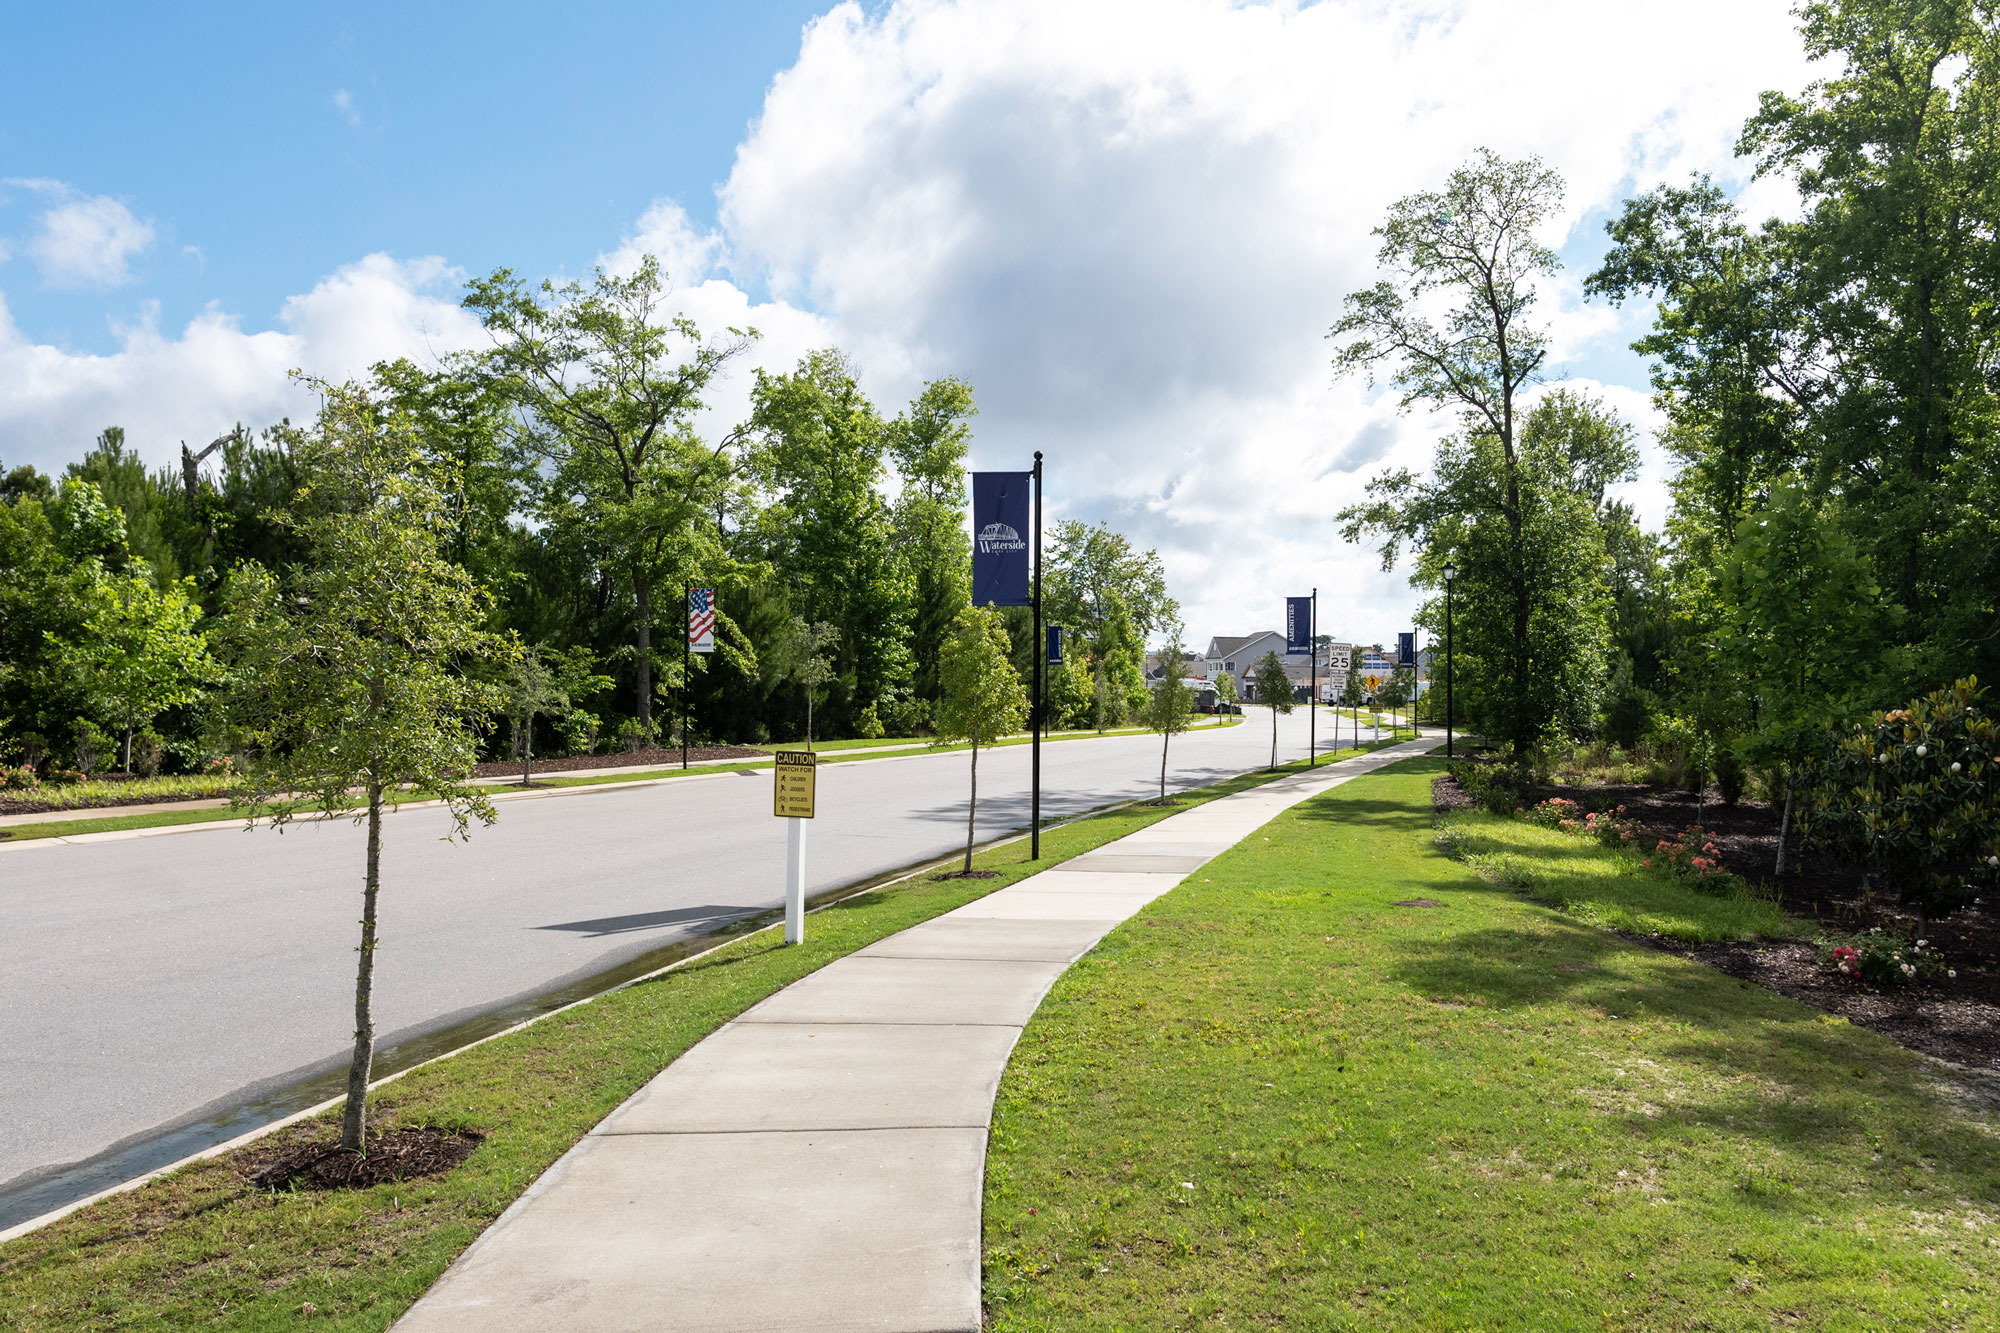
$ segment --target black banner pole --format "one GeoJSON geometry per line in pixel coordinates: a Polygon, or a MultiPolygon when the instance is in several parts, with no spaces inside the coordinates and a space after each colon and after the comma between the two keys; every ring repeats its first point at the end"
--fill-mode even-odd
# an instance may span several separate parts
{"type": "Polygon", "coordinates": [[[1031,860],[1039,860],[1040,810],[1040,746],[1043,726],[1046,643],[1043,615],[1042,582],[1042,535],[1043,453],[1036,450],[1034,471],[1035,485],[1034,540],[1034,697],[1032,713],[1031,772],[1031,860]]]}
{"type": "Polygon", "coordinates": [[[1316,766],[1317,650],[1317,590],[1315,586],[1312,591],[1312,608],[1309,633],[1310,660],[1309,735],[1309,768],[1316,766]]]}

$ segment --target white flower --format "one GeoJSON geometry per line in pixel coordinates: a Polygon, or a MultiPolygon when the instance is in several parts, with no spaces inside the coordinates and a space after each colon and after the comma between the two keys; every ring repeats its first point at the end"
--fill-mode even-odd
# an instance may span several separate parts
{"type": "Polygon", "coordinates": [[[1960,762],[1955,761],[1950,764],[1950,771],[1953,773],[1960,773],[1962,766],[1960,762]]]}
{"type": "Polygon", "coordinates": [[[1919,949],[1925,948],[1929,942],[1925,939],[1920,939],[1916,941],[1916,947],[1919,949]]]}
{"type": "Polygon", "coordinates": [[[1990,867],[2000,868],[2000,855],[1995,855],[1988,858],[1988,863],[1990,867]]]}
{"type": "Polygon", "coordinates": [[[1920,743],[1916,748],[1915,752],[1918,758],[1923,758],[1928,756],[1928,746],[1920,743]]]}
{"type": "Polygon", "coordinates": [[[1955,969],[1948,969],[1947,974],[1948,978],[1955,979],[1956,975],[1955,969]]]}
{"type": "Polygon", "coordinates": [[[1888,761],[1888,757],[1886,753],[1877,756],[1877,760],[1878,764],[1886,764],[1888,761]]]}
{"type": "Polygon", "coordinates": [[[1903,963],[1900,968],[1905,975],[1914,975],[1916,969],[1908,963],[1903,963]]]}

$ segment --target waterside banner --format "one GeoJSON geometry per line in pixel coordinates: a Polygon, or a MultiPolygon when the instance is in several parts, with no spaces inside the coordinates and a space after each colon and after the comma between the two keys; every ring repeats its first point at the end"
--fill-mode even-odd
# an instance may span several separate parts
{"type": "Polygon", "coordinates": [[[979,472],[972,476],[972,601],[974,605],[1023,606],[1032,604],[1031,571],[1031,472],[979,472]]]}

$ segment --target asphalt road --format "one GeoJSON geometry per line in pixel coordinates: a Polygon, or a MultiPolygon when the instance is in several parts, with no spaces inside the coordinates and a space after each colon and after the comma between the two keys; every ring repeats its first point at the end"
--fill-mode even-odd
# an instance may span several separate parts
{"type": "MultiPolygon", "coordinates": [[[[165,835],[81,845],[25,845],[0,852],[0,1033],[0,1190],[345,1062],[350,1030],[364,830],[344,821],[247,832],[233,822],[165,835]]],[[[498,822],[461,844],[441,841],[449,823],[440,810],[406,810],[387,819],[375,1001],[378,1041],[391,1044],[597,973],[662,945],[782,901],[784,835],[772,813],[769,772],[505,802],[498,822]]],[[[807,854],[810,891],[824,891],[949,852],[965,840],[967,755],[960,753],[846,763],[822,769],[807,854]]],[[[1044,818],[1150,794],[1159,778],[1159,740],[1144,736],[1056,742],[1043,746],[1044,818]]],[[[1209,783],[1269,761],[1270,714],[1253,708],[1243,725],[1179,737],[1170,749],[1169,785],[1209,783]]],[[[1029,751],[1024,745],[981,753],[979,835],[983,840],[1027,824],[1029,751]]],[[[1279,720],[1280,759],[1305,753],[1304,711],[1279,720]]]]}

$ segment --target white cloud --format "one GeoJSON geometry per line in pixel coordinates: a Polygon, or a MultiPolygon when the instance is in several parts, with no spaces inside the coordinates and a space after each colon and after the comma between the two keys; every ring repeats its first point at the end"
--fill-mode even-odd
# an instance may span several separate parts
{"type": "Polygon", "coordinates": [[[333,94],[332,103],[349,126],[358,127],[361,123],[361,118],[355,107],[353,98],[347,89],[339,89],[333,94]]]}
{"type": "Polygon", "coordinates": [[[309,416],[312,401],[287,380],[287,371],[299,367],[330,378],[359,374],[375,361],[406,355],[423,361],[473,343],[481,335],[476,323],[457,305],[456,272],[436,257],[400,262],[378,253],[346,266],[284,304],[280,329],[246,333],[235,318],[211,307],[171,337],[158,331],[150,305],[136,324],[114,327],[120,346],[111,354],[91,355],[31,342],[21,334],[0,297],[0,439],[9,442],[5,462],[54,469],[76,458],[105,425],[124,425],[135,448],[152,463],[169,461],[179,440],[208,439],[239,421],[255,429],[285,416],[309,416]]]}
{"type": "MultiPolygon", "coordinates": [[[[1673,10],[1562,0],[1532,10],[1496,2],[1232,5],[1221,0],[904,0],[872,14],[845,3],[808,27],[798,62],[778,77],[721,193],[723,231],[735,270],[760,276],[776,296],[818,311],[862,358],[878,396],[895,400],[923,377],[955,371],[979,388],[979,465],[1020,466],[1037,447],[1049,453],[1052,504],[1065,515],[1109,519],[1162,550],[1194,638],[1277,622],[1280,595],[1317,585],[1334,629],[1373,640],[1407,626],[1412,591],[1335,535],[1332,517],[1385,462],[1421,467],[1447,419],[1403,416],[1360,383],[1332,385],[1325,334],[1344,295],[1374,278],[1374,226],[1395,197],[1436,185],[1478,147],[1541,156],[1568,180],[1568,212],[1547,240],[1653,182],[1708,168],[1733,185],[1745,176],[1729,151],[1761,88],[1802,83],[1803,62],[1783,0],[1700,0],[1673,10]]],[[[1630,339],[1630,317],[1580,301],[1576,272],[1550,287],[1543,306],[1562,362],[1630,339]]]]}
{"type": "MultiPolygon", "coordinates": [[[[1529,10],[1491,0],[1243,4],[1222,0],[900,0],[876,11],[845,3],[807,27],[797,62],[777,76],[720,192],[719,229],[698,228],[675,201],[658,201],[597,262],[625,273],[646,253],[658,255],[676,287],[670,302],[709,330],[753,324],[764,331],[753,364],[786,369],[808,348],[837,343],[854,355],[883,410],[894,411],[926,378],[959,373],[978,388],[976,466],[1013,467],[1046,450],[1056,515],[1109,520],[1163,553],[1192,638],[1277,625],[1282,595],[1319,585],[1326,628],[1372,642],[1407,626],[1415,594],[1368,551],[1340,542],[1332,519],[1383,466],[1423,467],[1449,418],[1397,414],[1392,399],[1357,382],[1332,383],[1325,333],[1346,293],[1374,279],[1374,226],[1395,197],[1434,186],[1478,147],[1541,156],[1568,180],[1568,210],[1546,239],[1585,256],[1598,223],[1630,192],[1706,169],[1734,188],[1748,179],[1730,148],[1763,87],[1799,87],[1807,75],[1784,0],[1692,0],[1673,9],[1555,0],[1529,10]]],[[[142,322],[106,357],[30,345],[0,313],[0,437],[45,467],[69,459],[102,426],[118,420],[159,458],[182,436],[302,410],[284,369],[349,374],[386,355],[435,353],[478,341],[445,262],[369,256],[285,303],[277,330],[252,333],[213,310],[169,338],[142,322]]],[[[1584,304],[1574,270],[1544,292],[1558,365],[1606,365],[1644,322],[1645,311],[1584,304]]],[[[747,364],[714,393],[705,427],[719,432],[744,414],[747,364]]],[[[1649,520],[1663,515],[1664,460],[1649,442],[1644,477],[1627,490],[1649,520]]],[[[1638,371],[1629,384],[1581,382],[1645,426],[1652,411],[1638,371]]],[[[1782,191],[1757,187],[1759,208],[1785,208],[1782,191]]]]}
{"type": "Polygon", "coordinates": [[[44,284],[57,288],[109,288],[133,281],[129,262],[151,246],[155,236],[153,224],[135,217],[123,203],[108,196],[82,196],[62,182],[44,179],[16,179],[6,182],[52,199],[53,203],[41,216],[39,229],[27,244],[27,253],[37,262],[44,284]]]}

